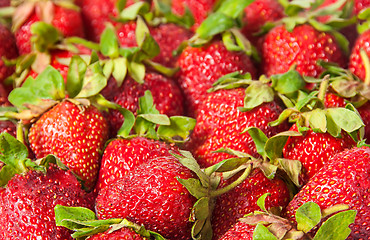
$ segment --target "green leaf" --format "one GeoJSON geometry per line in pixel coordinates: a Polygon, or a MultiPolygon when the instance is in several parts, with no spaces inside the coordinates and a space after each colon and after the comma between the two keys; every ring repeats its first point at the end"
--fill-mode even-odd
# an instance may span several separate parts
{"type": "Polygon", "coordinates": [[[168,23],[174,23],[180,26],[182,26],[188,29],[193,26],[195,21],[193,16],[192,13],[186,5],[185,9],[185,13],[181,16],[176,15],[172,12],[170,4],[165,3],[162,1],[154,1],[155,5],[164,16],[168,23]]]}
{"type": "Polygon", "coordinates": [[[183,179],[176,177],[177,180],[188,190],[191,195],[198,199],[207,196],[207,191],[199,191],[199,189],[202,189],[202,185],[199,179],[191,178],[187,179],[183,179]]]}
{"type": "Polygon", "coordinates": [[[64,206],[57,204],[54,209],[55,213],[55,220],[56,226],[62,226],[67,228],[71,230],[75,230],[79,228],[80,228],[81,224],[76,223],[75,221],[88,221],[95,220],[97,219],[95,213],[89,209],[81,207],[68,207],[64,206]],[[69,221],[72,220],[74,221],[69,221]]]}
{"type": "Polygon", "coordinates": [[[69,94],[69,97],[73,98],[74,97],[81,91],[83,79],[85,75],[85,73],[87,69],[87,65],[83,59],[78,55],[76,55],[72,57],[71,62],[69,65],[67,80],[66,89],[69,94]]]}
{"type": "Polygon", "coordinates": [[[112,74],[115,79],[117,83],[117,85],[119,88],[122,84],[126,76],[128,70],[127,69],[128,63],[126,58],[121,57],[112,60],[113,65],[113,69],[112,74]]]}
{"type": "Polygon", "coordinates": [[[184,141],[189,138],[189,136],[191,132],[194,128],[196,124],[196,120],[195,119],[183,116],[173,116],[171,117],[170,118],[170,123],[168,126],[164,125],[160,125],[158,128],[157,132],[160,138],[165,138],[166,140],[179,141],[184,141]]]}
{"type": "Polygon", "coordinates": [[[306,233],[308,232],[319,223],[320,223],[321,219],[321,210],[319,205],[313,202],[307,202],[297,209],[296,213],[297,229],[305,232],[306,233]]]}
{"type": "Polygon", "coordinates": [[[74,97],[77,98],[86,98],[91,97],[98,94],[107,84],[107,78],[103,75],[103,70],[99,62],[96,62],[88,66],[83,79],[81,91],[74,97]]]}
{"type": "Polygon", "coordinates": [[[327,122],[325,112],[325,110],[319,109],[314,109],[309,116],[309,123],[311,128],[314,132],[325,133],[327,130],[327,122]]]}
{"type": "Polygon", "coordinates": [[[266,154],[270,160],[274,161],[276,159],[281,157],[282,155],[282,151],[289,137],[300,136],[302,136],[302,134],[298,132],[294,131],[286,131],[275,135],[267,140],[265,147],[266,154]]]}
{"type": "Polygon", "coordinates": [[[245,93],[244,106],[243,108],[239,108],[240,111],[248,111],[264,103],[268,102],[272,102],[274,99],[274,93],[271,87],[258,81],[253,81],[250,85],[246,90],[245,93]]]}
{"type": "Polygon", "coordinates": [[[331,217],[326,221],[323,224],[319,229],[316,234],[313,240],[343,240],[347,239],[347,238],[351,232],[351,230],[348,226],[353,223],[354,223],[356,215],[356,211],[354,210],[349,210],[342,212],[338,213],[331,217]]]}
{"type": "Polygon", "coordinates": [[[217,13],[210,14],[208,18],[206,18],[198,28],[195,33],[202,39],[208,39],[231,28],[235,26],[235,23],[233,18],[226,15],[225,14],[216,12],[217,13]]]}
{"type": "Polygon", "coordinates": [[[331,31],[330,34],[332,34],[336,40],[340,48],[345,54],[347,56],[348,56],[350,51],[349,46],[349,42],[347,38],[344,35],[337,31],[331,31]]]}
{"type": "Polygon", "coordinates": [[[235,19],[236,18],[240,16],[243,12],[245,8],[249,5],[255,1],[253,0],[224,0],[221,5],[217,10],[216,12],[219,13],[225,14],[225,15],[235,19]]]}
{"type": "Polygon", "coordinates": [[[144,38],[141,43],[140,46],[140,51],[136,54],[135,59],[135,61],[139,62],[147,59],[151,59],[158,55],[160,52],[160,48],[158,44],[155,40],[149,33],[145,33],[144,38]]]}
{"type": "Polygon", "coordinates": [[[42,73],[38,75],[36,79],[29,77],[20,88],[16,88],[9,94],[8,99],[12,104],[20,109],[24,109],[25,108],[24,104],[40,105],[44,99],[59,100],[64,99],[65,95],[65,88],[64,79],[58,71],[49,65],[42,73]]]}
{"type": "Polygon", "coordinates": [[[302,163],[298,160],[285,159],[281,158],[277,158],[278,161],[280,166],[283,170],[285,172],[286,172],[289,178],[296,186],[300,187],[301,185],[299,181],[299,176],[301,172],[302,168],[302,163]]]}
{"type": "Polygon", "coordinates": [[[257,205],[259,206],[261,210],[267,213],[266,206],[265,208],[266,198],[270,195],[271,195],[270,193],[266,193],[264,194],[260,197],[259,197],[257,201],[257,205]]]}
{"type": "Polygon", "coordinates": [[[143,118],[149,122],[151,122],[155,124],[164,125],[169,126],[170,124],[170,120],[168,116],[164,114],[141,114],[137,116],[143,118]]]}
{"type": "Polygon", "coordinates": [[[253,240],[278,240],[268,229],[268,228],[263,225],[264,224],[259,223],[255,228],[255,230],[253,232],[253,240]]]}
{"type": "Polygon", "coordinates": [[[364,126],[364,124],[360,116],[355,112],[345,108],[328,108],[326,111],[336,125],[340,128],[349,133],[350,133],[359,129],[364,126]]]}
{"type": "Polygon", "coordinates": [[[135,118],[134,114],[130,111],[120,106],[117,106],[117,110],[123,115],[124,119],[124,121],[121,127],[118,131],[117,134],[118,136],[127,137],[130,135],[131,130],[132,130],[135,123],[135,118]]]}
{"type": "Polygon", "coordinates": [[[334,137],[340,137],[341,135],[341,129],[334,121],[331,116],[327,114],[326,116],[327,120],[327,132],[334,137]]]}
{"type": "Polygon", "coordinates": [[[139,47],[141,47],[144,42],[144,41],[150,33],[149,29],[146,24],[144,20],[140,17],[137,19],[137,23],[135,31],[136,41],[139,47]]]}
{"type": "Polygon", "coordinates": [[[31,26],[31,32],[32,34],[31,41],[38,52],[45,52],[49,49],[53,47],[62,37],[61,33],[52,25],[46,23],[42,21],[34,22],[31,26]]]}
{"type": "Polygon", "coordinates": [[[105,77],[109,78],[112,74],[114,66],[113,59],[109,59],[107,60],[103,62],[102,61],[103,67],[103,73],[105,77]]]}
{"type": "Polygon", "coordinates": [[[13,167],[9,165],[4,165],[0,170],[0,187],[5,187],[10,180],[17,174],[19,174],[18,170],[13,167]]]}
{"type": "Polygon", "coordinates": [[[270,78],[272,83],[271,86],[274,90],[282,94],[288,94],[293,93],[299,90],[304,88],[306,84],[304,80],[299,72],[295,70],[291,70],[283,74],[272,75],[270,78]]]}
{"type": "Polygon", "coordinates": [[[141,84],[144,83],[145,73],[145,68],[144,64],[139,63],[135,62],[129,62],[128,66],[128,70],[129,72],[131,77],[137,82],[141,84]]]}
{"type": "Polygon", "coordinates": [[[119,19],[120,21],[124,21],[135,20],[138,16],[142,15],[141,16],[150,11],[150,6],[147,2],[139,1],[125,8],[120,12],[119,19]]]}
{"type": "Polygon", "coordinates": [[[117,36],[113,26],[111,24],[107,24],[107,25],[101,36],[100,43],[100,50],[103,55],[107,57],[114,58],[118,57],[119,53],[119,44],[117,36]]]}
{"type": "Polygon", "coordinates": [[[264,158],[268,157],[267,156],[265,152],[265,146],[268,139],[268,138],[261,129],[254,127],[250,127],[245,130],[242,132],[248,131],[249,134],[252,138],[256,146],[257,152],[264,158]]]}

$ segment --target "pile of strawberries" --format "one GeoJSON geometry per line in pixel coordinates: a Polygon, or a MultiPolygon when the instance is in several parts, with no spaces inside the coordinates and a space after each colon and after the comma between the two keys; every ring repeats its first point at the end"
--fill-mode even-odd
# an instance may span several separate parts
{"type": "Polygon", "coordinates": [[[105,0],[0,0],[0,240],[31,239],[137,239],[203,240],[260,239],[370,239],[370,147],[370,67],[370,0],[221,0],[105,0]]]}

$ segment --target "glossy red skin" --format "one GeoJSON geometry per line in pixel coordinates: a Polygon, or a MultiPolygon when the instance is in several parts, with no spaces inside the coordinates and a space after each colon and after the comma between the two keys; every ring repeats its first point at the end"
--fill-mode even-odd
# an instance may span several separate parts
{"type": "Polygon", "coordinates": [[[49,168],[46,174],[32,170],[24,175],[17,175],[10,180],[6,188],[0,189],[0,239],[32,239],[59,240],[72,239],[71,234],[73,232],[63,227],[56,227],[55,222],[54,207],[58,204],[65,206],[82,207],[86,207],[92,209],[92,204],[85,199],[86,194],[81,188],[81,186],[74,175],[70,171],[65,171],[55,168],[49,168]]]}
{"type": "Polygon", "coordinates": [[[178,65],[180,69],[178,73],[178,82],[184,93],[186,100],[188,115],[192,116],[196,116],[197,110],[208,94],[207,91],[215,81],[226,74],[238,71],[245,73],[249,72],[254,77],[256,77],[256,70],[250,58],[244,52],[229,52],[221,41],[214,41],[209,44],[198,48],[189,46],[183,51],[178,60],[178,65]]]}
{"type": "Polygon", "coordinates": [[[6,78],[11,75],[14,71],[14,67],[7,67],[2,59],[3,57],[10,60],[18,57],[18,52],[14,36],[9,29],[7,29],[4,25],[0,24],[0,83],[3,83],[6,78]]]}
{"type": "MultiPolygon", "coordinates": [[[[72,37],[70,36],[85,37],[84,31],[83,24],[80,12],[70,9],[63,8],[55,5],[54,10],[54,17],[51,24],[62,33],[64,37],[72,37]]],[[[32,37],[31,28],[32,24],[36,22],[41,21],[39,17],[35,11],[26,21],[19,29],[17,29],[15,33],[16,43],[20,54],[26,54],[31,52],[31,35],[32,37]]]]}
{"type": "Polygon", "coordinates": [[[9,101],[8,100],[9,91],[8,90],[4,85],[0,83],[0,106],[9,106],[11,105],[9,101]]]}
{"type": "Polygon", "coordinates": [[[102,114],[95,107],[91,106],[84,108],[82,112],[76,105],[68,101],[63,101],[45,113],[31,126],[28,137],[31,148],[37,158],[42,158],[49,154],[55,155],[84,181],[87,188],[92,188],[98,176],[98,172],[100,164],[100,154],[108,137],[108,125],[102,114]]]}
{"type": "Polygon", "coordinates": [[[352,230],[350,236],[346,239],[368,239],[370,226],[369,223],[370,202],[368,197],[370,193],[370,163],[370,149],[366,147],[360,148],[355,148],[341,152],[332,157],[321,170],[315,174],[305,186],[296,194],[283,213],[289,219],[295,222],[295,212],[304,202],[312,201],[316,203],[323,209],[330,207],[337,204],[346,204],[351,209],[358,210],[354,224],[349,225],[352,230]]]}
{"type": "Polygon", "coordinates": [[[99,219],[120,218],[126,218],[130,221],[140,224],[144,224],[147,229],[157,232],[166,238],[172,240],[186,240],[190,238],[191,224],[189,220],[191,209],[196,200],[180,182],[176,178],[186,179],[194,177],[191,171],[185,167],[174,157],[159,157],[151,160],[137,167],[135,171],[132,171],[119,180],[111,184],[110,188],[104,188],[99,194],[96,200],[96,211],[99,219]]]}
{"type": "MultiPolygon", "coordinates": [[[[240,218],[247,214],[260,209],[257,203],[258,198],[266,193],[270,193],[266,200],[266,208],[269,209],[272,207],[285,207],[288,205],[290,198],[289,190],[283,180],[276,178],[270,180],[266,178],[261,170],[257,169],[252,171],[251,175],[242,183],[230,191],[222,195],[216,199],[216,204],[212,215],[213,239],[218,239],[228,231],[238,220],[240,218]]],[[[221,187],[224,186],[225,182],[221,183],[221,187]]],[[[232,180],[236,180],[235,176],[232,180]]],[[[228,182],[230,185],[230,179],[228,182]]]]}
{"type": "Polygon", "coordinates": [[[87,240],[145,240],[148,238],[145,238],[138,234],[132,230],[128,228],[122,228],[120,229],[115,231],[111,233],[110,233],[107,231],[103,233],[96,234],[92,236],[87,238],[87,240]]]}
{"type": "Polygon", "coordinates": [[[355,3],[354,6],[354,12],[356,15],[361,11],[369,7],[370,7],[370,1],[368,0],[355,0],[354,3],[355,3]]]}
{"type": "Polygon", "coordinates": [[[363,81],[365,81],[366,73],[362,59],[360,55],[360,49],[362,48],[366,53],[369,58],[370,56],[370,43],[369,45],[370,39],[370,30],[368,30],[360,35],[357,39],[351,53],[349,60],[349,67],[350,71],[354,73],[357,76],[363,81]]]}
{"type": "Polygon", "coordinates": [[[287,130],[288,126],[284,124],[274,127],[268,126],[268,123],[277,119],[282,110],[275,102],[266,103],[251,110],[246,112],[241,112],[237,109],[244,106],[245,89],[220,90],[209,94],[200,107],[196,125],[190,137],[190,141],[186,144],[186,148],[193,153],[201,167],[208,167],[233,156],[225,153],[216,153],[212,152],[222,148],[229,148],[254,155],[257,154],[254,142],[248,133],[240,134],[248,127],[259,127],[269,138],[279,132],[287,130]]]}
{"type": "MultiPolygon", "coordinates": [[[[139,98],[143,96],[146,90],[150,90],[152,94],[154,103],[157,109],[161,114],[165,114],[169,116],[184,115],[183,98],[181,90],[176,83],[171,79],[152,71],[147,71],[143,84],[139,84],[135,80],[128,76],[120,87],[118,87],[116,82],[112,77],[108,82],[108,86],[102,91],[102,95],[109,100],[119,104],[132,112],[136,115],[139,106],[138,103],[139,98]]],[[[111,135],[116,137],[116,134],[122,125],[123,121],[123,116],[117,110],[111,110],[108,117],[111,128],[111,135]]]]}
{"type": "MultiPolygon", "coordinates": [[[[283,154],[284,158],[289,159],[298,160],[301,162],[304,169],[302,173],[302,180],[304,185],[317,172],[324,166],[329,158],[335,154],[356,146],[355,142],[349,135],[342,131],[342,138],[336,138],[332,136],[328,133],[315,133],[310,129],[301,136],[294,136],[289,137],[283,149],[283,154]]],[[[295,123],[290,130],[298,132],[297,126],[295,123]]]]}
{"type": "Polygon", "coordinates": [[[125,139],[119,138],[112,141],[108,144],[104,151],[102,158],[98,181],[96,187],[97,192],[113,183],[117,180],[123,178],[128,173],[143,163],[151,159],[163,156],[171,156],[170,151],[178,151],[177,147],[165,143],[157,140],[153,140],[143,137],[135,137],[131,139],[125,139]]]}
{"type": "Polygon", "coordinates": [[[265,37],[262,48],[262,61],[263,73],[269,76],[275,74],[287,72],[296,63],[296,70],[306,76],[317,77],[322,73],[323,69],[322,67],[317,65],[317,60],[321,59],[322,60],[336,63],[342,67],[346,67],[346,59],[335,40],[330,34],[317,31],[311,26],[306,24],[295,27],[291,33],[287,31],[283,25],[278,26],[272,29],[265,37]]]}
{"type": "Polygon", "coordinates": [[[192,30],[195,31],[199,26],[207,17],[212,11],[214,6],[217,1],[218,0],[172,0],[172,11],[176,14],[180,15],[180,16],[184,14],[187,7],[189,9],[193,16],[195,21],[194,25],[192,26],[192,30]]]}
{"type": "Polygon", "coordinates": [[[276,21],[280,19],[284,16],[284,10],[277,0],[256,0],[244,9],[244,13],[245,13],[243,21],[244,25],[242,29],[242,33],[260,50],[263,38],[252,35],[260,31],[261,27],[268,22],[272,22],[276,21]]]}
{"type": "Polygon", "coordinates": [[[256,226],[254,225],[250,225],[240,221],[239,221],[231,227],[224,235],[219,238],[219,240],[253,240],[253,232],[256,226]]]}

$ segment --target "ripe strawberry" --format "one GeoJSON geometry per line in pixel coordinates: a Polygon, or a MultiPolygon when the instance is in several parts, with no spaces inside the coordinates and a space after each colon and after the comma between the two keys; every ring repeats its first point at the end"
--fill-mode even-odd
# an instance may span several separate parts
{"type": "Polygon", "coordinates": [[[245,14],[243,21],[244,25],[242,29],[243,34],[255,45],[259,47],[262,38],[252,35],[260,31],[262,26],[266,23],[276,21],[280,19],[284,16],[284,9],[277,0],[256,0],[243,10],[245,14]]]}
{"type": "Polygon", "coordinates": [[[45,3],[41,1],[31,4],[26,4],[18,6],[13,17],[13,27],[18,48],[20,54],[25,54],[31,52],[31,27],[34,22],[42,21],[51,24],[56,28],[66,37],[76,36],[80,37],[84,37],[84,30],[81,16],[79,11],[72,7],[68,8],[60,6],[62,4],[55,4],[52,0],[45,3]]]}
{"type": "Polygon", "coordinates": [[[49,154],[54,154],[60,158],[62,162],[68,166],[73,171],[85,182],[87,187],[90,188],[94,185],[97,178],[100,162],[100,153],[108,136],[108,127],[107,122],[101,113],[93,106],[86,107],[77,105],[69,101],[63,101],[42,115],[31,127],[28,136],[31,148],[37,158],[42,158],[49,154]]]}
{"type": "Polygon", "coordinates": [[[195,21],[195,23],[192,28],[192,30],[196,30],[199,26],[207,17],[212,11],[214,6],[216,2],[216,0],[203,0],[199,1],[195,0],[173,0],[172,3],[172,11],[176,14],[180,15],[184,15],[186,9],[189,9],[193,16],[195,21]]]}
{"type": "Polygon", "coordinates": [[[252,76],[256,76],[256,70],[251,60],[244,52],[238,51],[229,51],[221,41],[214,41],[206,45],[198,48],[189,46],[182,52],[178,60],[178,65],[181,69],[178,73],[178,82],[184,93],[186,100],[188,115],[192,116],[196,116],[199,106],[207,96],[207,91],[217,79],[226,74],[238,71],[245,73],[249,72],[252,76]]]}
{"type": "MultiPolygon", "coordinates": [[[[259,209],[257,203],[257,199],[265,193],[270,193],[266,200],[266,208],[269,209],[273,207],[285,207],[289,203],[290,197],[289,191],[284,181],[278,178],[271,180],[266,177],[261,170],[257,169],[252,171],[251,175],[239,185],[230,191],[217,198],[212,218],[212,225],[214,233],[213,239],[217,239],[227,232],[230,227],[236,223],[238,219],[249,213],[251,213],[259,209]]],[[[219,185],[223,186],[224,182],[219,185]]]]}
{"type": "Polygon", "coordinates": [[[321,66],[317,65],[317,61],[321,59],[325,61],[334,62],[343,67],[346,65],[345,58],[337,42],[330,33],[320,32],[309,25],[305,24],[294,27],[293,32],[289,32],[284,25],[277,26],[271,30],[266,35],[262,47],[263,73],[269,75],[287,72],[296,63],[296,70],[306,76],[317,77],[322,73],[323,69],[321,66]]]}
{"type": "MultiPolygon", "coordinates": [[[[309,131],[304,132],[302,136],[290,136],[287,141],[283,150],[283,154],[284,158],[298,160],[302,163],[304,175],[302,179],[304,183],[308,181],[308,179],[312,178],[315,173],[324,166],[327,160],[333,155],[337,153],[353,147],[357,144],[347,133],[343,132],[341,137],[334,137],[328,133],[316,133],[311,129],[307,130],[309,131]]],[[[290,131],[294,131],[298,132],[298,128],[296,124],[291,127],[290,131]]]]}
{"type": "Polygon", "coordinates": [[[87,199],[86,192],[82,190],[81,186],[72,172],[63,170],[50,163],[48,167],[34,164],[30,159],[26,159],[27,155],[27,149],[24,145],[8,134],[4,133],[0,134],[1,144],[2,159],[8,168],[1,169],[3,173],[7,172],[9,175],[5,175],[1,182],[7,186],[0,187],[0,239],[71,239],[69,231],[56,226],[54,218],[54,208],[57,204],[61,204],[69,206],[82,206],[92,208],[92,204],[87,199]],[[10,177],[9,181],[5,178],[10,177]]]}
{"type": "Polygon", "coordinates": [[[0,83],[0,106],[9,106],[10,104],[8,100],[8,97],[9,93],[6,88],[5,88],[3,84],[0,83]]]}
{"type": "Polygon", "coordinates": [[[357,76],[363,81],[365,81],[366,75],[365,67],[364,65],[364,61],[361,56],[360,51],[362,48],[365,54],[365,55],[370,56],[370,48],[369,44],[370,40],[370,31],[366,31],[360,35],[357,39],[351,53],[349,61],[349,65],[348,68],[357,76]]]}
{"type": "Polygon", "coordinates": [[[238,88],[229,90],[220,90],[215,92],[209,93],[207,98],[205,98],[199,108],[196,125],[188,143],[186,143],[186,148],[191,151],[202,167],[208,167],[231,156],[224,153],[213,152],[221,148],[230,148],[254,155],[256,154],[256,149],[252,139],[248,133],[241,133],[248,127],[258,127],[269,137],[287,129],[287,125],[283,125],[276,127],[270,127],[268,123],[277,119],[282,110],[280,106],[274,101],[262,104],[248,111],[242,112],[237,108],[244,107],[245,89],[238,88]]]}
{"type": "Polygon", "coordinates": [[[369,230],[368,215],[370,203],[368,198],[370,182],[369,171],[370,149],[367,147],[358,148],[357,147],[342,152],[335,155],[326,163],[325,167],[320,169],[314,176],[300,191],[289,204],[285,210],[285,216],[294,222],[295,218],[294,215],[298,207],[304,203],[310,201],[317,203],[322,210],[337,204],[346,204],[349,208],[357,211],[357,215],[354,224],[349,225],[352,231],[350,235],[347,239],[366,239],[369,235],[369,230]]]}
{"type": "Polygon", "coordinates": [[[177,151],[175,146],[167,144],[163,142],[138,136],[128,139],[119,138],[112,141],[108,144],[103,153],[96,190],[98,191],[110,185],[117,180],[122,178],[131,171],[141,164],[146,162],[150,159],[166,156],[171,156],[170,151],[177,151]]]}
{"type": "Polygon", "coordinates": [[[354,12],[356,15],[360,13],[360,11],[361,11],[369,7],[370,7],[370,1],[368,0],[355,0],[354,3],[355,3],[354,6],[354,12]]]}
{"type": "Polygon", "coordinates": [[[253,230],[254,232],[256,226],[247,224],[241,221],[239,221],[233,225],[228,231],[219,238],[219,240],[253,240],[253,230]]]}
{"type": "Polygon", "coordinates": [[[4,25],[0,24],[0,83],[3,83],[5,79],[9,76],[14,72],[14,68],[6,66],[2,58],[5,58],[9,60],[14,59],[18,57],[18,53],[14,37],[12,34],[4,25]]]}
{"type": "Polygon", "coordinates": [[[16,124],[13,122],[9,120],[0,120],[0,133],[5,132],[6,132],[13,136],[14,137],[16,137],[16,124]]]}
{"type": "Polygon", "coordinates": [[[193,176],[192,172],[177,161],[175,157],[158,157],[150,160],[137,167],[135,171],[130,172],[121,179],[111,184],[109,188],[102,189],[99,194],[96,200],[96,211],[99,219],[120,218],[125,218],[138,224],[144,224],[148,230],[156,231],[168,239],[189,239],[191,229],[191,225],[188,219],[196,199],[192,197],[186,188],[180,184],[176,178],[187,179],[193,176]]]}
{"type": "Polygon", "coordinates": [[[133,230],[128,228],[122,228],[118,230],[111,233],[107,231],[108,232],[98,233],[86,239],[91,240],[118,240],[122,239],[129,240],[144,240],[148,239],[140,235],[133,230]]]}

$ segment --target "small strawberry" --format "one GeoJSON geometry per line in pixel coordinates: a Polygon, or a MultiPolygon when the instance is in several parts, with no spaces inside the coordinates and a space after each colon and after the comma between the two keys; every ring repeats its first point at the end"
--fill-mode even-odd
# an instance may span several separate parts
{"type": "MultiPolygon", "coordinates": [[[[344,37],[339,32],[335,32],[335,28],[330,25],[330,21],[326,22],[326,26],[327,31],[322,31],[323,27],[315,29],[319,25],[321,26],[316,17],[327,16],[329,11],[332,16],[332,21],[338,21],[340,18],[344,25],[353,23],[353,19],[346,21],[342,16],[340,10],[331,8],[331,5],[321,8],[311,6],[310,10],[304,7],[300,8],[296,5],[292,6],[288,2],[285,8],[290,11],[289,16],[278,21],[275,26],[265,35],[262,47],[262,62],[263,73],[267,75],[282,73],[288,71],[291,67],[296,66],[296,70],[305,76],[318,77],[324,69],[316,63],[319,60],[336,63],[342,67],[346,66],[345,56],[344,53],[348,51],[348,43],[344,37]],[[311,21],[312,25],[309,24],[311,21]]],[[[337,4],[337,8],[342,7],[337,4]]]]}
{"type": "Polygon", "coordinates": [[[13,30],[15,34],[16,41],[20,54],[25,54],[31,52],[31,28],[34,23],[40,21],[53,25],[56,28],[66,37],[76,36],[80,37],[84,37],[84,32],[82,20],[78,7],[74,5],[73,0],[67,0],[62,2],[52,1],[27,1],[17,6],[13,18],[13,30]]]}
{"type": "Polygon", "coordinates": [[[9,76],[14,72],[14,68],[6,66],[3,59],[4,58],[9,60],[14,59],[18,57],[18,51],[15,43],[15,39],[11,32],[4,25],[0,24],[0,83],[3,84],[5,79],[9,76]]]}
{"type": "MultiPolygon", "coordinates": [[[[56,226],[54,219],[54,207],[58,204],[69,206],[82,206],[92,208],[91,203],[87,199],[85,191],[83,191],[80,184],[70,170],[69,172],[61,169],[55,165],[51,164],[44,166],[36,164],[27,158],[28,152],[25,146],[7,133],[0,134],[1,153],[1,160],[6,164],[1,171],[3,178],[1,179],[0,200],[0,239],[71,239],[69,230],[56,226]]],[[[41,161],[47,163],[48,160],[54,160],[52,155],[41,161]]]]}
{"type": "Polygon", "coordinates": [[[306,202],[311,201],[317,203],[321,209],[329,208],[337,204],[346,204],[350,209],[358,211],[354,223],[350,225],[352,231],[347,239],[364,239],[368,238],[369,234],[368,214],[370,204],[368,199],[370,182],[369,171],[370,149],[367,147],[358,148],[356,147],[349,150],[344,151],[333,156],[327,161],[324,168],[321,168],[305,186],[294,197],[285,210],[283,214],[291,220],[295,222],[295,215],[297,208],[306,202]]]}
{"type": "Polygon", "coordinates": [[[186,168],[173,157],[164,156],[152,159],[145,163],[137,167],[135,171],[130,172],[121,179],[113,183],[108,187],[101,190],[96,200],[96,211],[99,219],[120,218],[125,218],[138,224],[144,224],[148,229],[159,233],[169,239],[189,239],[191,230],[191,225],[188,219],[196,199],[180,184],[176,178],[187,179],[193,176],[190,170],[186,168]]]}

